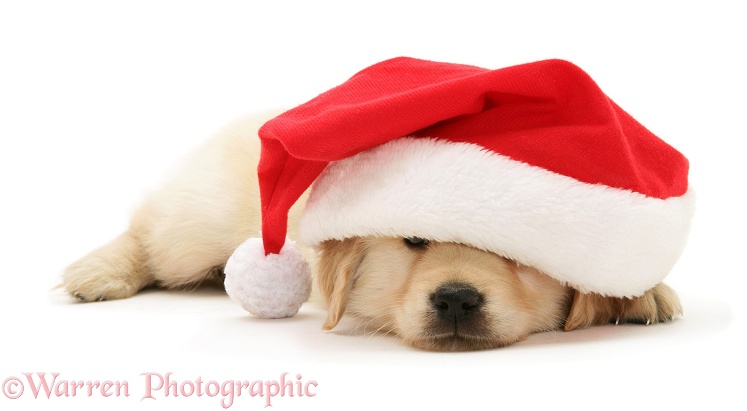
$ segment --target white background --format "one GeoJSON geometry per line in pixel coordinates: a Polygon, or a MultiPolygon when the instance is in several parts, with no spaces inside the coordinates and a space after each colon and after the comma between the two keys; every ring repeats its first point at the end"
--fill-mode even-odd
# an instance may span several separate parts
{"type": "MultiPolygon", "coordinates": [[[[130,381],[130,397],[33,399],[28,389],[19,401],[0,396],[1,409],[221,409],[219,398],[160,398],[142,401],[145,372],[174,373],[175,380],[270,380],[285,372],[318,382],[316,397],[274,399],[272,409],[540,409],[745,409],[745,221],[743,212],[745,127],[745,14],[736,2],[607,2],[427,2],[417,5],[403,1],[349,2],[140,2],[4,2],[0,3],[0,294],[0,380],[30,372],[59,372],[61,379],[130,381]],[[585,69],[614,100],[655,133],[687,155],[691,162],[691,183],[699,194],[698,209],[687,250],[667,280],[681,295],[686,315],[670,325],[601,327],[572,333],[545,333],[506,349],[471,353],[426,353],[403,346],[396,339],[355,332],[347,325],[332,333],[320,331],[325,312],[310,305],[290,320],[262,321],[250,317],[218,291],[203,290],[193,293],[145,292],[130,300],[78,305],[54,288],[65,265],[122,231],[138,200],[180,156],[226,124],[252,111],[300,104],[374,62],[401,55],[495,68],[553,57],[568,59],[585,69]]],[[[263,399],[240,397],[230,409],[262,409],[263,399]]]]}

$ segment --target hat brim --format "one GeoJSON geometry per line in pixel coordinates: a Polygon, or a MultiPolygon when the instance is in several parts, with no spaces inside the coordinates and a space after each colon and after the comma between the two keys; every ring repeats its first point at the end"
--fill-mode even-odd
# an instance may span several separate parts
{"type": "Polygon", "coordinates": [[[694,209],[695,197],[691,188],[683,196],[661,199],[648,197],[636,192],[586,183],[488,151],[478,145],[427,138],[402,138],[329,165],[314,184],[300,224],[301,241],[311,245],[327,240],[363,236],[416,236],[438,241],[458,242],[495,253],[533,267],[578,290],[619,297],[639,296],[660,282],[670,271],[684,248],[694,209]]]}

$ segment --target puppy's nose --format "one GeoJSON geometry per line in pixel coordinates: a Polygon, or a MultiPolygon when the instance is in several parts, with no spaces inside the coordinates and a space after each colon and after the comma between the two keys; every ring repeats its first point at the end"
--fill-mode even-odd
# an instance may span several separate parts
{"type": "Polygon", "coordinates": [[[433,306],[441,319],[458,322],[468,316],[478,312],[482,303],[483,298],[474,287],[467,284],[459,283],[453,283],[440,286],[430,297],[433,306]]]}

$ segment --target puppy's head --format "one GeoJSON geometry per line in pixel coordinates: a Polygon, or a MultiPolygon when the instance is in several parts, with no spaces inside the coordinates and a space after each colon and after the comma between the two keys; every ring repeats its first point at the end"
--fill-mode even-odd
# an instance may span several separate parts
{"type": "Polygon", "coordinates": [[[454,351],[494,348],[520,341],[531,333],[561,327],[568,311],[572,291],[555,280],[528,267],[523,267],[498,255],[461,244],[430,241],[417,238],[384,238],[364,237],[328,241],[321,244],[317,277],[318,285],[328,304],[329,314],[323,328],[332,329],[346,312],[361,318],[372,329],[391,331],[399,335],[412,346],[429,350],[454,351]]]}

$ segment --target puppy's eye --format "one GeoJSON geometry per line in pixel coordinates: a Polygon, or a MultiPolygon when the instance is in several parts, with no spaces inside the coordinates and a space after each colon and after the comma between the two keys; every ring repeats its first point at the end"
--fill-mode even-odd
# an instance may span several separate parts
{"type": "Polygon", "coordinates": [[[428,245],[429,241],[429,240],[418,237],[408,237],[404,238],[405,243],[410,247],[415,248],[423,248],[428,245]]]}

